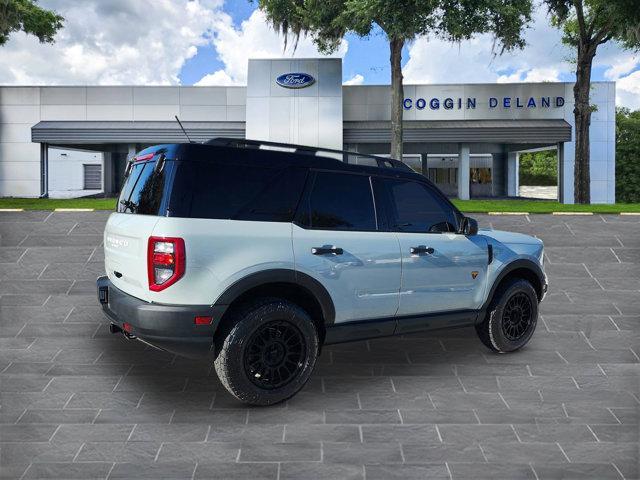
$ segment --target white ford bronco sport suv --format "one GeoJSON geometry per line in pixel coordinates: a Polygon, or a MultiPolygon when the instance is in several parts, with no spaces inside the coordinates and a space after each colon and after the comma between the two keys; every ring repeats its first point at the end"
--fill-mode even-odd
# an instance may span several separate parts
{"type": "Polygon", "coordinates": [[[215,139],[203,144],[175,144],[154,146],[141,151],[128,165],[116,212],[109,217],[104,234],[106,276],[97,279],[99,301],[111,322],[111,330],[174,353],[189,356],[209,356],[223,385],[242,402],[260,405],[274,404],[295,395],[309,379],[322,345],[443,328],[474,326],[482,342],[497,353],[518,350],[530,340],[537,324],[538,305],[547,291],[542,241],[522,234],[479,230],[475,221],[461,214],[433,184],[400,162],[379,157],[248,140],[215,139]]]}

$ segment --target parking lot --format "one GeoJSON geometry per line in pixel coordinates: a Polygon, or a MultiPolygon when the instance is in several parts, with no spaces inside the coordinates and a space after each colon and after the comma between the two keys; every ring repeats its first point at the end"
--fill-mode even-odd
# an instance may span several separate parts
{"type": "Polygon", "coordinates": [[[332,479],[585,478],[639,478],[640,356],[640,216],[478,216],[481,226],[533,234],[545,240],[550,292],[541,307],[542,317],[532,343],[517,353],[497,356],[484,347],[471,329],[375,340],[325,348],[310,382],[300,394],[286,404],[267,408],[245,408],[223,390],[210,364],[178,358],[108,333],[108,323],[97,304],[94,279],[103,272],[102,231],[109,212],[0,212],[0,477],[5,478],[168,478],[332,479]]]}

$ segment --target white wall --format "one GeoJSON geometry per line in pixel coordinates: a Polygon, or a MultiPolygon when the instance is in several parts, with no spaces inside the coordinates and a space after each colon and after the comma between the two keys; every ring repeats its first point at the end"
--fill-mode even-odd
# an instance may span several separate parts
{"type": "Polygon", "coordinates": [[[31,127],[40,121],[40,87],[0,87],[0,196],[38,197],[40,193],[40,145],[31,143],[31,127]]]}
{"type": "Polygon", "coordinates": [[[101,190],[84,190],[84,169],[83,165],[87,164],[92,165],[101,165],[104,176],[104,166],[103,154],[99,152],[65,149],[49,148],[49,196],[52,198],[73,198],[102,193],[104,186],[104,178],[101,190]]]}
{"type": "Polygon", "coordinates": [[[342,63],[340,59],[294,59],[288,60],[250,59],[248,69],[246,137],[250,139],[290,143],[337,149],[343,149],[342,94],[342,63]],[[304,88],[294,89],[282,87],[276,83],[276,77],[288,73],[305,73],[314,77],[316,83],[304,88]]]}
{"type": "MultiPolygon", "coordinates": [[[[615,203],[615,82],[593,82],[590,94],[590,102],[597,109],[591,115],[590,136],[590,161],[591,203],[615,203]]],[[[572,125],[572,141],[564,143],[564,193],[565,203],[574,203],[574,188],[575,140],[575,125],[573,113],[574,104],[573,97],[573,84],[565,84],[565,95],[567,102],[565,106],[565,120],[572,125]]]]}
{"type": "Polygon", "coordinates": [[[31,141],[31,127],[42,121],[174,121],[174,115],[179,115],[182,121],[245,121],[246,87],[137,87],[127,86],[97,87],[0,87],[0,196],[35,197],[40,196],[40,145],[31,141]]]}

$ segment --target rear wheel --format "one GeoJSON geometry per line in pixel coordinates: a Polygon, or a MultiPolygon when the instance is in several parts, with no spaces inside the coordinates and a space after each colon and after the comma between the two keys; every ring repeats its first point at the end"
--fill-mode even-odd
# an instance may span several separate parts
{"type": "Polygon", "coordinates": [[[307,313],[296,305],[286,301],[273,298],[251,304],[238,311],[235,323],[224,340],[218,356],[215,361],[215,369],[222,383],[228,391],[242,402],[255,405],[269,405],[283,401],[296,394],[306,383],[314,367],[318,351],[318,336],[314,323],[307,313]]]}
{"type": "Polygon", "coordinates": [[[487,347],[496,352],[503,353],[514,351],[526,345],[531,338],[537,325],[538,309],[538,300],[536,292],[532,285],[526,280],[519,278],[514,278],[502,285],[496,292],[483,322],[476,327],[479,338],[487,347]]]}

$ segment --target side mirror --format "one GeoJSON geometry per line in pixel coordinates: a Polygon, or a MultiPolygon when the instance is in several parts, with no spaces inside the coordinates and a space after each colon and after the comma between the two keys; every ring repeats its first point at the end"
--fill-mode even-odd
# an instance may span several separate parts
{"type": "Polygon", "coordinates": [[[468,217],[464,217],[461,223],[461,233],[467,236],[472,236],[478,234],[478,224],[476,220],[472,218],[468,217]]]}

